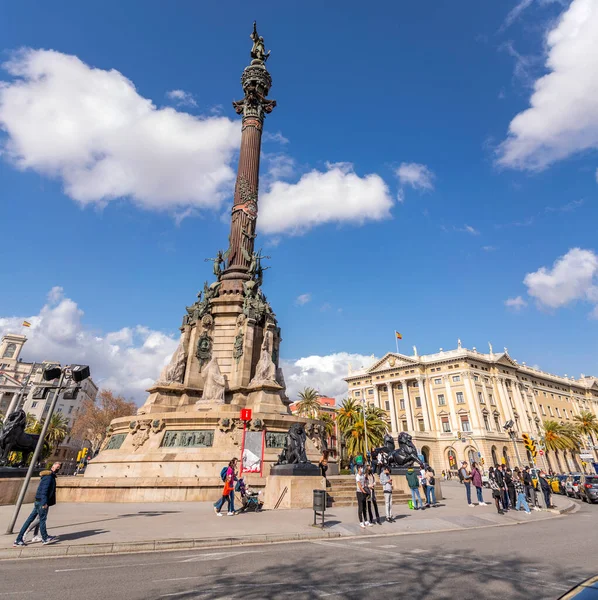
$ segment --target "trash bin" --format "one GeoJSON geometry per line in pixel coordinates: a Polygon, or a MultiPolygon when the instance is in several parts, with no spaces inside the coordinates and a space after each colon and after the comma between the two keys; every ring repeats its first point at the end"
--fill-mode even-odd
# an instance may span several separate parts
{"type": "Polygon", "coordinates": [[[317,490],[313,490],[313,510],[316,512],[324,512],[326,508],[326,490],[315,489],[317,490]]]}

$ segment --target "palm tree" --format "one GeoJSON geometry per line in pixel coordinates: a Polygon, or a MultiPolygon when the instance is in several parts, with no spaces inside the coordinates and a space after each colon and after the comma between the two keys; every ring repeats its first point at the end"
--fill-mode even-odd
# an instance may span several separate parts
{"type": "Polygon", "coordinates": [[[598,434],[598,421],[595,415],[589,411],[582,411],[580,414],[573,417],[576,428],[581,435],[589,437],[592,445],[594,445],[594,439],[593,434],[598,434]]]}
{"type": "Polygon", "coordinates": [[[313,388],[307,387],[299,394],[299,400],[296,406],[298,415],[301,416],[317,419],[320,412],[321,406],[318,400],[320,396],[319,392],[313,388]]]}
{"type": "Polygon", "coordinates": [[[349,431],[361,413],[361,409],[360,405],[355,399],[350,398],[343,400],[341,406],[337,411],[337,422],[340,432],[344,435],[349,431]]]}
{"type": "Polygon", "coordinates": [[[319,420],[322,421],[324,427],[324,431],[327,438],[331,438],[335,432],[335,421],[329,413],[322,412],[319,416],[319,420]]]}
{"type": "Polygon", "coordinates": [[[54,451],[66,437],[69,431],[68,424],[68,419],[63,415],[59,413],[54,413],[51,418],[46,434],[45,443],[54,451]]]}
{"type": "Polygon", "coordinates": [[[359,414],[357,418],[353,423],[349,430],[342,432],[346,440],[347,450],[349,454],[354,456],[361,454],[365,456],[366,452],[365,436],[365,430],[367,427],[367,447],[369,450],[382,445],[384,435],[387,430],[387,425],[386,421],[378,416],[373,411],[367,410],[366,415],[365,428],[364,425],[363,413],[359,414]]]}

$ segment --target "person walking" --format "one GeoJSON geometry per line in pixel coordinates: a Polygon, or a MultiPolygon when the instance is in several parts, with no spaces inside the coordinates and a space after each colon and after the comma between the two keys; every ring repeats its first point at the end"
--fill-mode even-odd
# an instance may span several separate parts
{"type": "Polygon", "coordinates": [[[367,521],[366,506],[367,493],[365,480],[365,476],[363,472],[363,466],[357,466],[356,481],[356,493],[358,508],[358,516],[360,524],[360,527],[364,528],[367,526],[371,526],[371,522],[367,521]]]}
{"type": "Polygon", "coordinates": [[[238,460],[237,458],[232,458],[223,476],[224,485],[222,496],[214,505],[214,509],[217,516],[222,516],[221,510],[225,500],[228,504],[228,509],[227,516],[234,516],[235,512],[234,503],[234,493],[235,483],[237,479],[236,472],[236,468],[238,460]]]}
{"type": "Polygon", "coordinates": [[[523,479],[519,473],[515,473],[513,477],[513,482],[516,495],[516,499],[515,510],[519,511],[523,507],[527,515],[531,514],[526,498],[525,491],[525,487],[523,479]]]}
{"type": "Polygon", "coordinates": [[[540,510],[538,503],[537,495],[532,476],[530,471],[530,467],[526,466],[522,474],[526,496],[531,509],[538,511],[540,510]]]}
{"type": "Polygon", "coordinates": [[[349,470],[351,475],[354,475],[355,473],[355,465],[354,461],[353,456],[350,456],[349,459],[349,470]]]}
{"type": "Polygon", "coordinates": [[[420,485],[422,489],[423,493],[423,497],[425,498],[426,504],[426,508],[429,508],[428,496],[427,491],[427,485],[426,470],[425,466],[422,466],[419,472],[419,475],[420,485]]]}
{"type": "Polygon", "coordinates": [[[498,514],[504,514],[501,505],[501,500],[502,492],[501,487],[499,483],[497,473],[499,473],[494,467],[490,467],[489,472],[489,484],[492,492],[492,496],[495,502],[498,514]]]}
{"type": "Polygon", "coordinates": [[[376,517],[375,521],[378,525],[382,524],[380,519],[376,496],[375,486],[376,484],[375,476],[371,467],[369,465],[366,469],[365,483],[367,494],[366,502],[369,518],[369,522],[373,524],[374,520],[372,512],[372,505],[373,505],[376,517]]]}
{"type": "Polygon", "coordinates": [[[380,483],[382,484],[385,503],[385,514],[387,522],[394,522],[392,511],[392,500],[393,484],[390,472],[390,467],[387,465],[385,465],[380,476],[380,483]]]}
{"type": "Polygon", "coordinates": [[[62,465],[60,462],[55,462],[49,470],[42,471],[35,497],[34,508],[19,532],[13,546],[16,547],[26,546],[24,539],[24,535],[37,518],[39,518],[39,528],[43,544],[46,545],[59,541],[57,536],[49,536],[47,532],[46,524],[49,507],[56,505],[56,477],[62,465]]]}
{"type": "Polygon", "coordinates": [[[413,505],[415,510],[419,510],[421,505],[422,511],[424,508],[422,498],[419,491],[420,479],[418,474],[413,467],[410,467],[407,472],[406,477],[407,483],[411,491],[413,505]]]}
{"type": "Polygon", "coordinates": [[[549,483],[546,477],[546,473],[542,470],[539,475],[539,486],[543,494],[546,507],[548,509],[553,507],[551,500],[551,495],[552,491],[549,483]]]}
{"type": "Polygon", "coordinates": [[[472,463],[471,478],[472,483],[476,489],[477,496],[478,502],[480,506],[485,506],[486,504],[483,499],[483,495],[482,490],[483,485],[482,474],[476,462],[472,463]]]}
{"type": "Polygon", "coordinates": [[[469,507],[473,507],[476,506],[472,503],[471,494],[471,473],[468,469],[468,464],[465,460],[461,463],[461,467],[459,471],[459,477],[463,484],[465,485],[467,502],[469,507]]]}
{"type": "Polygon", "coordinates": [[[437,507],[437,503],[435,491],[435,473],[432,467],[427,466],[425,473],[426,478],[427,482],[427,486],[425,491],[427,504],[428,506],[437,507]]]}

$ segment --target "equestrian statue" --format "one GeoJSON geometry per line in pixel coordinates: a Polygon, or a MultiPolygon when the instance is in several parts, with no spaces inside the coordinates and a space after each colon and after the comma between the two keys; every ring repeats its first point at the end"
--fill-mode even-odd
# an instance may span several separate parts
{"type": "Polygon", "coordinates": [[[4,466],[8,463],[8,458],[11,452],[22,452],[22,460],[19,466],[26,466],[30,454],[34,451],[40,435],[25,433],[27,417],[24,411],[21,409],[12,413],[6,417],[2,431],[0,433],[0,466],[4,466]]]}

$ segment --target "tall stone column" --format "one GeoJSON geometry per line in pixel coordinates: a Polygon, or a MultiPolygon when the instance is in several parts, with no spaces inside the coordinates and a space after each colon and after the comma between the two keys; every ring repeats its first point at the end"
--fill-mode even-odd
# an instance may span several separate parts
{"type": "Polygon", "coordinates": [[[422,376],[417,378],[419,394],[420,394],[422,405],[422,410],[426,431],[431,431],[431,424],[428,404],[427,400],[427,396],[424,384],[425,379],[426,378],[422,376]]]}
{"type": "Polygon", "coordinates": [[[438,415],[437,414],[438,409],[437,404],[437,400],[434,393],[433,382],[430,376],[427,381],[428,385],[427,389],[429,393],[430,405],[431,410],[430,415],[430,422],[432,426],[431,430],[435,431],[439,431],[438,415]]]}
{"type": "Polygon", "coordinates": [[[374,401],[375,405],[377,408],[381,408],[381,404],[380,399],[378,386],[374,384],[373,388],[374,390],[374,401]]]}
{"type": "Polygon", "coordinates": [[[496,384],[495,387],[502,410],[502,415],[505,420],[514,420],[514,415],[511,408],[509,400],[504,390],[502,383],[502,378],[498,376],[494,376],[493,379],[494,383],[496,384]]]}
{"type": "Polygon", "coordinates": [[[442,378],[445,385],[445,389],[447,397],[447,405],[449,412],[449,417],[453,434],[460,429],[460,425],[457,421],[457,415],[455,403],[453,398],[448,375],[442,375],[442,378]]]}
{"type": "Polygon", "coordinates": [[[526,413],[528,412],[526,404],[524,399],[521,393],[519,380],[511,380],[514,395],[515,403],[518,408],[518,412],[520,416],[520,429],[523,431],[527,431],[529,426],[527,420],[526,413]]]}
{"type": "Polygon", "coordinates": [[[277,101],[266,99],[273,81],[265,66],[265,60],[254,59],[250,65],[244,69],[241,82],[245,95],[241,101],[233,102],[233,106],[238,114],[242,114],[242,134],[237,177],[233,203],[227,265],[223,275],[223,291],[241,291],[226,281],[233,279],[248,280],[254,249],[255,230],[258,211],[258,192],[261,140],[265,115],[271,113],[277,101]]]}
{"type": "Polygon", "coordinates": [[[393,387],[394,382],[389,382],[387,385],[391,418],[391,433],[394,434],[398,432],[397,413],[394,396],[393,387]]]}
{"type": "Polygon", "coordinates": [[[408,386],[408,380],[402,380],[402,384],[405,404],[405,411],[407,423],[407,431],[413,431],[414,427],[413,426],[413,422],[412,409],[410,401],[410,398],[408,386]]]}
{"type": "Polygon", "coordinates": [[[475,432],[480,433],[481,423],[481,414],[478,400],[475,391],[475,386],[473,385],[472,374],[469,372],[463,372],[462,375],[465,385],[466,396],[469,396],[470,413],[472,417],[472,431],[478,430],[475,432]]]}

